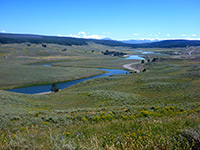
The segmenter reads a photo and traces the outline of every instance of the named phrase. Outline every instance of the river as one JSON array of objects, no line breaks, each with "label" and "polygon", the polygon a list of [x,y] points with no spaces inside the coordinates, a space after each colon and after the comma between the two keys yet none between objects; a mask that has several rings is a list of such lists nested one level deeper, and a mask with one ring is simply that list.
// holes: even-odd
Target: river
[{"label": "river", "polygon": [[158,55],[162,53],[153,52],[140,50],[131,50],[133,51],[142,53],[138,55],[139,54],[135,55],[130,55],[124,59],[130,59],[141,60],[145,60],[145,58],[143,58],[143,55],[148,54],[153,54]]},{"label": "river", "polygon": [[[97,69],[106,71],[108,73],[103,74],[90,77],[77,80],[68,81],[64,82],[57,83],[57,87],[61,90],[68,87],[81,82],[88,80],[97,78],[101,77],[105,77],[118,74],[127,74],[128,72],[124,70],[116,69],[111,69],[95,68]],[[51,88],[52,84],[44,84],[46,85],[29,86],[28,87],[16,88],[8,90],[7,91],[15,92],[20,93],[29,94],[33,94],[46,93],[51,92]],[[49,64],[45,64],[42,66],[52,66]]]},{"label": "river", "polygon": [[[124,70],[116,69],[110,69],[98,68],[94,68],[96,69],[103,70],[107,72],[107,73],[90,77],[77,80],[68,81],[64,82],[57,83],[57,87],[61,90],[68,87],[73,85],[84,81],[101,77],[105,77],[118,74],[127,74],[128,72]],[[16,88],[8,90],[6,91],[21,93],[28,94],[32,94],[47,93],[51,92],[51,88],[52,84],[44,84],[46,85],[29,86],[28,87]],[[146,59],[141,56],[143,55],[131,55],[124,59],[133,59],[140,60],[144,60]],[[142,54],[160,54],[158,53],[152,52],[148,52],[141,50],[134,50],[132,51],[140,52]],[[43,64],[43,66],[49,67],[52,65],[50,64]]]}]

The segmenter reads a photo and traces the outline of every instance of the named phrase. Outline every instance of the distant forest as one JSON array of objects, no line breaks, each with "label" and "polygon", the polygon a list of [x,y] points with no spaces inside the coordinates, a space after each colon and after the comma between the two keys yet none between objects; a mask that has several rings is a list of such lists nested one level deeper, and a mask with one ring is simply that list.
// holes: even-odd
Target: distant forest
[{"label": "distant forest", "polygon": [[43,43],[52,44],[69,45],[67,46],[76,45],[87,45],[88,42],[93,42],[97,44],[101,44],[109,46],[122,46],[134,48],[168,48],[179,47],[196,46],[200,46],[200,41],[198,40],[168,40],[151,43],[135,44],[128,44],[117,41],[111,40],[103,40],[89,39],[77,38],[67,37],[47,36],[40,35],[22,34],[14,34],[0,33],[0,43],[3,44],[22,43],[26,43],[41,44]]},{"label": "distant forest", "polygon": [[50,44],[51,43],[55,44],[68,45],[85,45],[88,43],[85,40],[76,38],[65,38],[53,36],[43,36],[37,35],[15,34],[0,34],[0,43],[4,44],[19,43],[28,43],[39,44],[46,43]]}]

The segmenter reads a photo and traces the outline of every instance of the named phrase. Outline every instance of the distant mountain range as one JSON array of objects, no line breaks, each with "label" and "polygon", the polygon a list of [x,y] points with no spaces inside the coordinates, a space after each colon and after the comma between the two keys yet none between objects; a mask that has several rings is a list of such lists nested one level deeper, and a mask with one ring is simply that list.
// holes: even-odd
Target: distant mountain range
[{"label": "distant mountain range", "polygon": [[0,33],[0,43],[3,44],[22,43],[33,43],[37,44],[48,43],[58,44],[65,45],[87,45],[89,41],[90,42],[93,42],[97,44],[100,44],[110,46],[122,46],[134,48],[170,48],[177,47],[196,46],[200,46],[200,41],[198,40],[171,40],[157,41],[143,40],[131,40],[121,41],[117,41],[110,39],[96,40],[98,39],[90,39],[76,38],[68,37],[48,36],[39,35],[25,34],[14,34],[4,33]]},{"label": "distant mountain range", "polygon": [[185,40],[179,39],[181,40],[165,40],[151,43],[137,44],[133,44],[133,47],[138,48],[171,48],[180,47],[195,46],[200,46],[200,40]]},{"label": "distant mountain range", "polygon": [[132,40],[134,39],[126,40],[114,40],[110,38],[104,38],[100,40],[109,40],[122,42],[128,44],[137,44],[150,43],[157,42],[160,40],[146,40],[148,39],[140,40]]},{"label": "distant mountain range", "polygon": [[145,39],[143,40],[121,40],[121,42],[129,44],[137,44],[150,43],[157,42],[160,40],[149,40]]}]

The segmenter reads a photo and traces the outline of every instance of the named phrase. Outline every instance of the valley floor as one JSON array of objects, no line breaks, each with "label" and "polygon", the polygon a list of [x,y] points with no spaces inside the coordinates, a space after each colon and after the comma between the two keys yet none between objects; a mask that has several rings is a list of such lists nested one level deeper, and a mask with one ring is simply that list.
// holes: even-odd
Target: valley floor
[{"label": "valley floor", "polygon": [[[65,89],[59,92],[45,95],[31,95],[19,94],[0,90],[0,145],[1,149],[90,149],[142,149],[199,149],[200,144],[200,60],[197,51],[192,52],[192,56],[188,57],[188,50],[181,50],[181,55],[164,55],[155,62],[148,62],[130,67],[145,68],[146,72],[117,75],[85,81]],[[86,54],[84,59],[58,61],[57,59],[52,62],[60,77],[59,71],[67,71],[68,66],[75,67],[92,67],[91,62],[95,66],[100,66],[114,68],[119,68],[126,64],[136,63],[133,61],[127,60],[117,61],[122,58],[104,57],[97,53],[101,49],[96,49],[95,54]],[[20,68],[22,64],[21,59],[13,59],[13,63]],[[27,63],[40,63],[40,61],[25,59]],[[0,60],[9,66],[5,58],[0,59]],[[169,49],[173,53],[179,51],[179,49]],[[156,56],[146,55],[146,57],[151,59]],[[100,45],[89,45],[94,48]],[[159,52],[166,51],[166,49],[160,49]],[[12,87],[9,85],[4,85],[1,87]],[[12,79],[15,86],[16,80]],[[74,51],[80,49],[75,47]],[[1,80],[0,83],[5,82]],[[47,60],[41,62],[47,62]]]}]

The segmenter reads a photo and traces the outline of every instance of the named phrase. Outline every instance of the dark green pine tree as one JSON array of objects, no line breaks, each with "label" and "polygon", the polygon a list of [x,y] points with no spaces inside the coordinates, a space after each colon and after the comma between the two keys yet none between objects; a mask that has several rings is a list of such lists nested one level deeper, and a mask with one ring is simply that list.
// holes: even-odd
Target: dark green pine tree
[{"label": "dark green pine tree", "polygon": [[54,92],[58,92],[59,90],[56,83],[53,83],[51,87],[51,91]]}]

